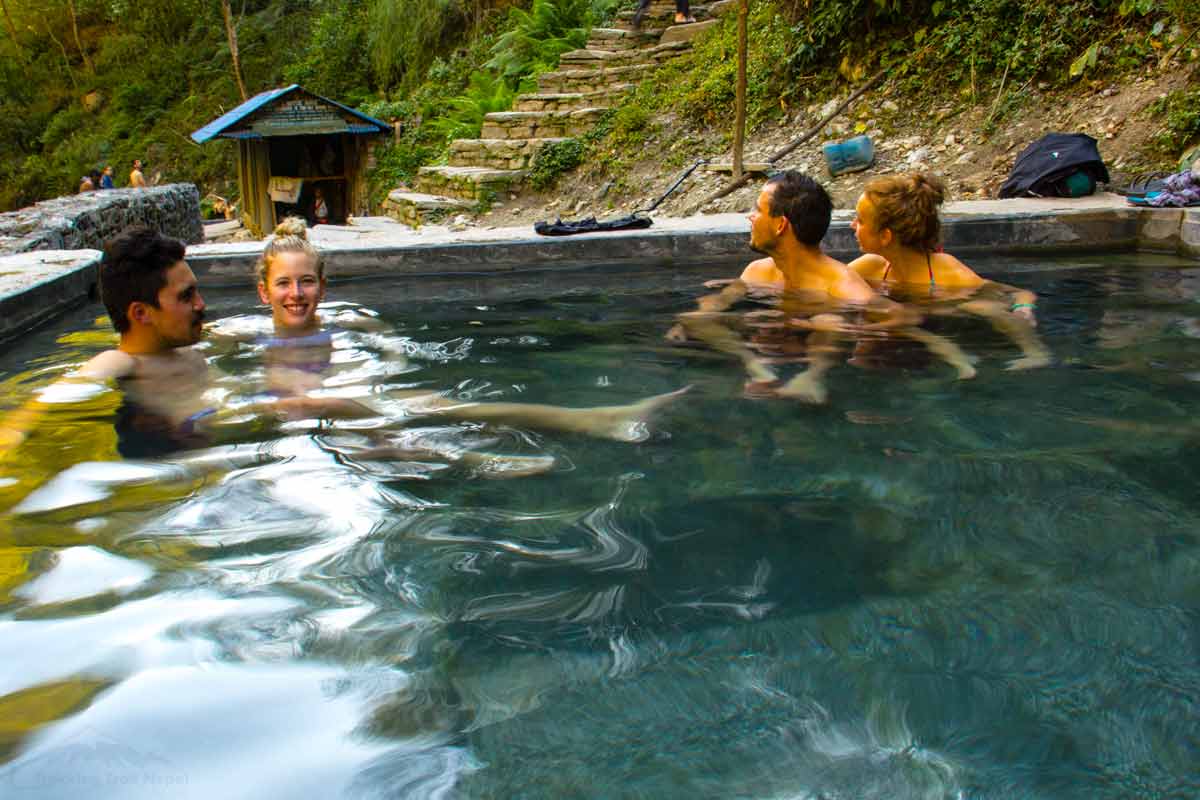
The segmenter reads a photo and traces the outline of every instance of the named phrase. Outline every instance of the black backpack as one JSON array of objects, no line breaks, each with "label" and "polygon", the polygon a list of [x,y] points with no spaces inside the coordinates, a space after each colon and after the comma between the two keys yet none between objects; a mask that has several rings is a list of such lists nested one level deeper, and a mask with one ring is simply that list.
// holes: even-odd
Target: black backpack
[{"label": "black backpack", "polygon": [[1095,139],[1085,134],[1049,133],[1027,146],[1019,155],[1008,178],[999,190],[999,197],[1006,198],[1026,196],[1075,197],[1093,193],[1097,182],[1110,182],[1109,174],[1100,156]]}]

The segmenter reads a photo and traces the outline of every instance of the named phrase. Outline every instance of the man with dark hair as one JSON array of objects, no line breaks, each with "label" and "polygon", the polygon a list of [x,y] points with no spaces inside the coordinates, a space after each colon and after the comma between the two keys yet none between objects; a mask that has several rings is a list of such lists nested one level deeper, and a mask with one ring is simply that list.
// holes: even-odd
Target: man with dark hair
[{"label": "man with dark hair", "polygon": [[787,291],[820,292],[831,298],[856,303],[867,303],[878,297],[866,282],[844,264],[824,254],[820,249],[820,243],[828,229],[832,213],[832,202],[826,190],[812,178],[794,171],[787,171],[769,179],[757,198],[755,210],[749,215],[751,226],[751,248],[768,255],[751,263],[741,275],[741,281],[750,284],[768,284]]},{"label": "man with dark hair", "polygon": [[[195,434],[196,422],[212,414],[202,396],[209,383],[208,366],[201,355],[189,347],[201,340],[205,308],[194,274],[184,260],[185,244],[148,228],[132,228],[119,235],[107,244],[100,268],[99,290],[111,321],[120,336],[118,346],[92,357],[69,381],[120,381],[124,400],[117,421],[119,450],[125,456],[160,455],[200,441]],[[45,406],[34,401],[0,422],[0,455],[19,444],[36,423]]]},{"label": "man with dark hair", "polygon": [[203,371],[204,361],[197,353],[178,351],[199,341],[203,331],[205,304],[200,294],[195,276],[184,260],[185,247],[182,242],[166,237],[151,229],[138,227],[120,234],[107,245],[100,269],[99,291],[113,326],[121,336],[118,347],[95,356],[81,370],[81,375],[101,379],[130,377],[151,363],[161,366],[169,362]]}]

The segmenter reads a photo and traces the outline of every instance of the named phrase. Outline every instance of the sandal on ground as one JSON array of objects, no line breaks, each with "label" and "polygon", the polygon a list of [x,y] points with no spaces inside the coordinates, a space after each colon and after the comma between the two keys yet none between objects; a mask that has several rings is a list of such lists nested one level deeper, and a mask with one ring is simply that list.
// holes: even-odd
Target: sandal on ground
[{"label": "sandal on ground", "polygon": [[1165,172],[1148,172],[1135,175],[1126,185],[1117,189],[1117,193],[1130,198],[1145,198],[1153,193],[1159,192],[1166,188],[1165,180],[1170,174]]}]

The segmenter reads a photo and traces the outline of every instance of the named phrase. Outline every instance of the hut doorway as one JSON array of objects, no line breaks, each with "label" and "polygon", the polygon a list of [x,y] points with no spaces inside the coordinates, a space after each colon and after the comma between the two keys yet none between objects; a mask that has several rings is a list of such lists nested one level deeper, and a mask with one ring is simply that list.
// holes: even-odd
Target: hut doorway
[{"label": "hut doorway", "polygon": [[285,136],[272,140],[270,150],[270,170],[273,186],[281,186],[292,191],[271,192],[276,221],[292,215],[305,218],[310,226],[322,222],[333,224],[345,224],[349,211],[346,163],[346,144],[342,135]]}]

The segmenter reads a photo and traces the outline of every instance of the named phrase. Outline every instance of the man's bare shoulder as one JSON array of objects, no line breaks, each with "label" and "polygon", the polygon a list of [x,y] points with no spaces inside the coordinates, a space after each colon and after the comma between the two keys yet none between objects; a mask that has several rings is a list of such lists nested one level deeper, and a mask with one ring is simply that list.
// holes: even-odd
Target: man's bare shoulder
[{"label": "man's bare shoulder", "polygon": [[785,280],[783,273],[776,266],[774,261],[770,256],[752,262],[746,267],[740,277],[743,282],[750,284],[782,284]]},{"label": "man's bare shoulder", "polygon": [[77,373],[78,377],[100,380],[118,379],[128,377],[136,370],[137,362],[136,357],[115,349],[102,352],[88,361]]},{"label": "man's bare shoulder", "polygon": [[855,303],[869,303],[878,296],[866,281],[855,272],[847,268],[845,274],[831,286],[829,292],[832,297]]}]

